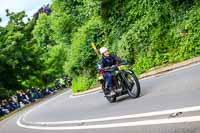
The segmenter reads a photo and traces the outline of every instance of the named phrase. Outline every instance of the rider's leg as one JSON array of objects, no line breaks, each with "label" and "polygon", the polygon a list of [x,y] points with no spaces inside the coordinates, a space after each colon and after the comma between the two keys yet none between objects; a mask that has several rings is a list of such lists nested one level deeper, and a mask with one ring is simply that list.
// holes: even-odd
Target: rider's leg
[{"label": "rider's leg", "polygon": [[106,89],[110,90],[108,91],[110,92],[106,95],[109,96],[115,95],[115,92],[113,90],[113,75],[110,73],[108,72],[104,74],[104,78],[106,82]]},{"label": "rider's leg", "polygon": [[107,72],[103,75],[106,82],[106,86],[107,84],[106,88],[112,88],[113,84],[112,81],[113,83],[112,79],[113,77],[111,73],[109,72]]}]

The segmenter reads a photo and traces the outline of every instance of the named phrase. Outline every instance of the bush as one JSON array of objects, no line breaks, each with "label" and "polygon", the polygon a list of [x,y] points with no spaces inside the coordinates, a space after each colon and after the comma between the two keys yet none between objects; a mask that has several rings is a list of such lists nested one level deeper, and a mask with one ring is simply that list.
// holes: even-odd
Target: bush
[{"label": "bush", "polygon": [[72,89],[73,93],[80,92],[84,91],[88,89],[96,83],[96,82],[97,81],[92,78],[90,78],[86,76],[80,76],[75,79],[73,79],[72,84]]},{"label": "bush", "polygon": [[14,94],[14,91],[13,90],[9,90],[4,88],[0,88],[0,99],[4,99],[8,98]]}]

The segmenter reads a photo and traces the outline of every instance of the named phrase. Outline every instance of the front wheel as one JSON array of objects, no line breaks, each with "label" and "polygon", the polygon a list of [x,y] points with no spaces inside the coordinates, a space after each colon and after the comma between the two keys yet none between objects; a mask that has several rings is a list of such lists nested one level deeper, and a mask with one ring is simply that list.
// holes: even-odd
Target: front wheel
[{"label": "front wheel", "polygon": [[124,71],[125,74],[124,79],[126,83],[126,87],[128,92],[128,95],[132,98],[136,98],[140,96],[140,92],[141,90],[139,81],[137,77],[134,72],[130,70],[128,70]]}]

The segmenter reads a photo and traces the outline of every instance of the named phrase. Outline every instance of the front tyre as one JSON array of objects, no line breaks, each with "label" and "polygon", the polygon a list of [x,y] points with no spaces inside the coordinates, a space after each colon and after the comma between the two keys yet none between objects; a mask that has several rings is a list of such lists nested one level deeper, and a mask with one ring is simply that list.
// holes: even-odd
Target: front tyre
[{"label": "front tyre", "polygon": [[125,72],[124,70],[125,74],[124,79],[126,83],[126,87],[128,92],[128,95],[132,98],[138,98],[140,96],[140,92],[141,90],[139,81],[137,77],[134,72],[130,70],[126,70]]}]

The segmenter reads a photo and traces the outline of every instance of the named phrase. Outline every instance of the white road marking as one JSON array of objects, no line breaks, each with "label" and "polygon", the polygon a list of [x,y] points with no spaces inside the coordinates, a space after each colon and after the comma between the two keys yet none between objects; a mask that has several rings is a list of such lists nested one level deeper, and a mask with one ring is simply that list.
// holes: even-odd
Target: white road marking
[{"label": "white road marking", "polygon": [[65,121],[49,122],[36,122],[33,124],[41,124],[50,125],[67,124],[84,123],[97,122],[109,121],[114,120],[120,120],[124,119],[137,118],[148,117],[164,115],[170,114],[178,112],[184,112],[182,113],[196,111],[200,111],[200,106],[192,106],[194,107],[189,107],[177,109],[175,109],[160,111],[150,112],[146,113],[134,114],[121,116],[109,117],[94,119],[78,120],[69,121]]},{"label": "white road marking", "polygon": [[19,122],[17,124],[21,127],[30,129],[45,130],[76,130],[91,129],[95,129],[112,128],[127,127],[142,126],[153,125],[168,124],[181,123],[198,122],[200,121],[200,116],[191,116],[193,117],[189,117],[171,118],[164,119],[148,120],[143,121],[129,122],[120,123],[110,124],[93,125],[83,126],[70,126],[52,127],[46,127],[39,126],[25,125]]},{"label": "white road marking", "polygon": [[[199,122],[200,120],[200,116],[183,117],[177,118],[163,119],[149,120],[132,122],[128,122],[111,124],[98,125],[84,126],[63,127],[45,127],[29,125],[25,125],[21,123],[21,120],[25,120],[25,116],[26,116],[34,110],[45,104],[46,104],[51,101],[62,95],[66,94],[64,93],[51,99],[45,103],[38,106],[37,107],[30,110],[19,118],[17,121],[17,125],[21,127],[34,129],[47,130],[56,130],[83,129],[105,128],[119,127],[134,126],[148,125],[163,124],[177,123],[192,122]],[[170,110],[161,111],[145,113],[141,114],[137,114],[121,116],[117,117],[111,117],[95,119],[83,120],[68,121],[48,122],[29,122],[29,124],[47,124],[51,125],[58,124],[68,124],[72,123],[91,122],[104,121],[115,120],[133,118],[145,117],[161,115],[177,112],[185,112],[198,111],[200,110],[200,106],[195,106],[193,107],[189,107],[180,109]],[[187,66],[173,70],[166,73],[169,73],[182,70],[193,67],[194,66],[200,65],[200,63],[196,63],[189,66]],[[152,78],[154,78],[154,76],[151,77],[143,79],[141,80],[146,80]]]},{"label": "white road marking", "polygon": [[[187,112],[198,111],[200,110],[200,106],[194,106],[192,107],[188,107],[184,108],[167,110],[161,111],[151,112],[138,114],[126,115],[122,116],[110,117],[95,119],[81,120],[67,121],[49,122],[25,122],[24,118],[27,114],[31,112],[32,110],[27,113],[26,114],[21,116],[17,121],[17,125],[21,127],[34,129],[49,130],[47,129],[55,130],[80,129],[102,128],[107,128],[116,127],[116,125],[120,127],[124,127],[126,125],[132,126],[147,125],[161,124],[174,123],[187,122],[200,121],[200,118],[200,116],[194,116],[199,118],[199,119],[194,119],[193,115],[192,117],[182,117],[181,119],[177,118],[173,118],[173,120],[172,122],[172,118],[168,119],[151,120],[139,121],[133,122],[129,122],[110,124],[99,125],[83,126],[75,126],[55,127],[47,126],[48,125],[52,125],[57,124],[55,125],[64,124],[65,124],[84,123],[105,121],[116,120],[134,118],[148,117],[155,116],[164,115],[173,113],[178,112]],[[22,119],[25,123],[28,123],[28,125],[26,125],[21,123]],[[38,126],[32,126],[36,124],[37,124],[42,126]],[[42,125],[46,125],[47,127],[41,127],[43,126]]]}]

